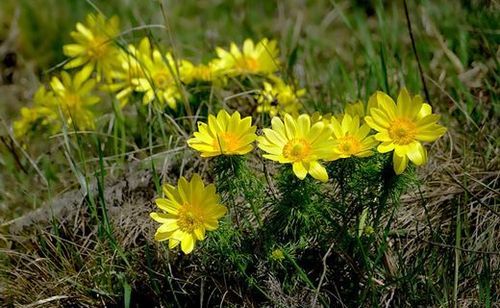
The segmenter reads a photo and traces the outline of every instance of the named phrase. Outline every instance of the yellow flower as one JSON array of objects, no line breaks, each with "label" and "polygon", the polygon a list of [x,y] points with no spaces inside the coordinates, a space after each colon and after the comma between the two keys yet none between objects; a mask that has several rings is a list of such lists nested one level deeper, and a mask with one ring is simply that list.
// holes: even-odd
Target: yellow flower
[{"label": "yellow flower", "polygon": [[197,240],[204,240],[206,230],[212,231],[218,228],[218,220],[226,214],[227,208],[219,203],[219,197],[213,184],[205,186],[201,178],[198,174],[194,174],[189,183],[184,177],[180,178],[177,188],[167,184],[163,185],[163,191],[166,198],[159,198],[155,200],[157,206],[165,212],[161,213],[151,213],[150,217],[154,220],[162,224],[157,230],[155,236],[155,240],[160,241],[169,240],[169,248],[172,249],[180,244],[182,251],[186,254],[191,253],[195,245]]},{"label": "yellow flower", "polygon": [[116,97],[120,103],[121,108],[122,107],[128,104],[130,95],[135,91],[137,84],[137,80],[141,78],[145,78],[144,69],[141,64],[143,56],[150,54],[149,39],[144,37],[141,41],[137,49],[133,44],[128,46],[126,51],[121,50],[117,59],[118,66],[109,73],[110,79],[110,83],[103,88],[106,90],[116,93]]},{"label": "yellow flower", "polygon": [[367,105],[365,109],[365,104],[361,101],[360,100],[354,103],[346,104],[345,109],[344,107],[344,112],[345,113],[338,117],[339,121],[341,121],[344,114],[345,114],[349,114],[352,117],[358,116],[362,121],[364,121],[364,117],[369,114],[369,110],[374,107],[375,107],[379,106],[377,105],[376,94],[375,94],[370,97]]},{"label": "yellow flower", "polygon": [[406,168],[409,160],[418,166],[426,163],[427,159],[427,153],[421,142],[429,142],[434,141],[440,137],[446,132],[446,128],[438,124],[439,115],[432,114],[431,106],[423,102],[422,98],[418,95],[412,98],[404,87],[400,92],[397,100],[397,104],[386,94],[382,92],[377,92],[375,97],[377,101],[378,107],[370,109],[370,116],[365,117],[366,123],[378,132],[375,136],[376,139],[382,142],[377,149],[381,153],[389,152],[394,150],[393,157],[393,163],[396,174],[401,174]]},{"label": "yellow flower", "polygon": [[273,261],[275,261],[279,262],[284,260],[285,259],[285,255],[282,249],[277,248],[272,251],[271,256],[270,256]]},{"label": "yellow flower", "polygon": [[40,86],[33,97],[34,106],[30,108],[23,107],[20,111],[21,113],[21,118],[13,122],[13,129],[14,133],[17,138],[23,138],[30,130],[40,128],[37,126],[43,126],[44,129],[50,126],[51,122],[57,119],[57,114],[53,112],[50,108],[54,105],[55,99],[54,95],[51,91],[47,91],[44,86]]},{"label": "yellow flower", "polygon": [[184,83],[189,84],[195,82],[211,82],[216,81],[221,77],[218,71],[214,65],[214,62],[210,62],[209,64],[202,64],[196,65],[184,59],[181,63],[180,71],[181,79]]},{"label": "yellow flower", "polygon": [[65,69],[80,67],[96,69],[98,81],[103,76],[112,71],[118,52],[112,43],[112,40],[119,35],[119,19],[115,16],[107,20],[101,15],[89,14],[86,19],[86,25],[79,23],[76,24],[76,31],[72,31],[71,35],[75,43],[63,46],[63,53],[72,59],[64,66]]},{"label": "yellow flower", "polygon": [[284,81],[279,78],[273,78],[274,84],[264,82],[264,89],[258,94],[257,101],[258,103],[257,112],[261,113],[263,112],[268,113],[272,116],[275,116],[279,113],[288,113],[292,115],[297,115],[302,108],[302,105],[299,98],[305,95],[307,90],[303,89],[297,89],[294,86],[285,84]]},{"label": "yellow flower", "polygon": [[357,101],[357,102],[350,104],[346,104],[344,111],[345,114],[349,114],[352,117],[358,116],[361,120],[366,115],[365,111],[365,107],[363,102],[361,101]]},{"label": "yellow flower", "polygon": [[46,115],[43,108],[35,107],[30,108],[22,107],[20,111],[21,115],[20,119],[13,122],[13,127],[14,135],[18,138],[23,138],[33,129],[37,128],[37,124],[44,126],[48,125]]},{"label": "yellow flower", "polygon": [[143,104],[148,104],[157,99],[161,106],[162,105],[167,104],[170,108],[175,109],[177,104],[177,100],[181,98],[180,90],[178,87],[177,64],[174,60],[172,55],[168,53],[163,57],[159,50],[151,48],[149,40],[141,41],[141,51],[139,60],[144,73],[143,77],[133,79],[133,81],[136,85],[136,91],[144,93],[143,100]]},{"label": "yellow flower", "polygon": [[59,107],[62,112],[69,125],[76,124],[81,129],[90,128],[94,128],[94,115],[91,109],[93,105],[94,105],[100,101],[99,97],[91,94],[97,82],[93,79],[89,79],[92,68],[86,67],[71,77],[68,73],[64,71],[61,74],[61,80],[57,77],[53,77],[50,83],[52,89],[55,94],[57,105],[53,106],[53,113],[58,114]]},{"label": "yellow flower", "polygon": [[272,125],[272,129],[267,128],[263,129],[264,135],[257,138],[258,147],[267,153],[263,155],[265,158],[276,161],[283,164],[289,163],[293,164],[293,170],[296,176],[300,179],[304,179],[308,173],[314,178],[323,181],[328,181],[328,175],[325,168],[320,164],[319,160],[329,158],[334,144],[331,138],[333,130],[331,126],[320,121],[311,125],[311,120],[309,115],[303,114],[296,119],[287,113],[284,117],[284,124],[279,117],[274,117],[271,121]]},{"label": "yellow flower", "polygon": [[349,114],[346,113],[341,122],[334,118],[331,119],[333,130],[333,134],[335,142],[335,145],[333,149],[332,159],[335,160],[341,158],[347,158],[353,156],[362,157],[366,157],[373,154],[371,149],[375,147],[378,143],[373,136],[368,136],[371,128],[366,124],[362,124],[360,127],[360,121],[358,116],[353,117]]},{"label": "yellow flower", "polygon": [[256,127],[251,124],[252,120],[250,116],[242,119],[238,111],[230,115],[224,110],[220,110],[216,116],[209,115],[208,120],[208,124],[202,122],[198,122],[198,132],[194,132],[194,137],[187,141],[188,145],[201,153],[201,157],[211,157],[221,155],[243,155],[253,150],[253,143],[257,137],[255,133]]},{"label": "yellow flower", "polygon": [[219,58],[215,62],[218,69],[231,76],[235,76],[249,74],[270,74],[276,72],[279,68],[279,58],[278,60],[279,51],[277,47],[277,42],[273,40],[263,39],[256,44],[250,39],[245,39],[242,50],[241,50],[233,43],[231,43],[229,52],[219,47],[215,49]]},{"label": "yellow flower", "polygon": [[33,107],[33,108],[22,107],[20,111],[21,115],[21,118],[13,122],[13,128],[14,134],[17,138],[21,138],[25,136],[31,129],[34,125],[41,117],[39,112],[37,108]]}]

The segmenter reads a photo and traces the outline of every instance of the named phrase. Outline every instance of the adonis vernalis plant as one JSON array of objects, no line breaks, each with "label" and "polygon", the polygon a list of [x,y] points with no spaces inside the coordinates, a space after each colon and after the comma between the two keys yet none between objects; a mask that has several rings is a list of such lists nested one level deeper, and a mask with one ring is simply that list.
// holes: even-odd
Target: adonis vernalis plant
[{"label": "adonis vernalis plant", "polygon": [[277,47],[277,42],[273,40],[263,39],[256,44],[250,39],[244,41],[241,51],[235,43],[231,43],[229,51],[219,47],[215,49],[219,58],[215,61],[215,65],[218,69],[231,76],[235,76],[249,74],[261,74],[265,75],[275,73],[279,68],[279,58],[278,60],[279,51]]},{"label": "adonis vernalis plant", "polygon": [[53,77],[50,84],[56,98],[57,105],[54,106],[53,113],[58,114],[57,106],[59,106],[68,124],[75,124],[82,129],[87,128],[93,128],[95,123],[95,116],[91,108],[96,104],[100,102],[100,98],[92,93],[93,90],[96,84],[96,80],[89,78],[92,68],[90,67],[86,67],[72,76],[64,71],[61,74],[61,78]]},{"label": "adonis vernalis plant", "polygon": [[[180,177],[175,185],[163,184],[161,196],[153,197],[150,186],[142,204],[156,203],[155,211],[131,203],[155,227],[155,235],[140,239],[136,247],[122,256],[124,261],[112,259],[111,277],[103,280],[123,283],[124,290],[141,286],[135,273],[136,251],[146,257],[149,279],[157,289],[181,306],[186,298],[201,290],[199,300],[209,305],[216,300],[231,305],[234,298],[248,304],[286,306],[308,297],[326,307],[337,304],[335,296],[346,300],[346,306],[357,306],[369,298],[376,307],[381,293],[392,305],[409,306],[404,289],[416,269],[393,264],[406,256],[393,248],[405,246],[415,235],[413,228],[402,228],[397,216],[402,194],[418,181],[409,163],[424,165],[429,157],[423,143],[435,141],[446,133],[446,128],[438,124],[439,118],[419,95],[412,97],[404,87],[396,100],[379,90],[366,101],[356,100],[343,106],[343,113],[333,114],[335,102],[325,97],[346,98],[372,90],[382,80],[368,80],[373,72],[354,76],[341,66],[329,66],[334,87],[325,89],[327,78],[306,72],[294,78],[293,72],[302,72],[302,68],[315,67],[313,58],[303,57],[309,49],[300,35],[299,41],[281,39],[287,59],[281,58],[277,40],[250,38],[219,47],[206,54],[187,49],[183,39],[178,51],[159,40],[135,36],[145,30],[154,33],[155,27],[135,27],[122,32],[117,17],[107,18],[100,14],[91,14],[70,33],[73,41],[62,48],[67,61],[46,86],[42,85],[34,95],[32,108],[21,108],[20,119],[13,123],[14,137],[21,139],[30,133],[57,134],[49,140],[63,140],[67,158],[79,180],[88,180],[99,162],[98,185],[109,167],[116,174],[129,159],[149,162],[141,165],[157,181],[156,162],[163,158],[172,167],[161,170],[165,179],[177,177],[178,152],[182,156],[181,173],[193,174],[190,178]],[[117,223],[106,216],[107,188],[97,185],[96,224]],[[152,239],[179,253],[163,255],[163,248],[151,255],[148,242]],[[92,141],[98,145],[99,159],[93,159],[85,150],[92,147]],[[97,229],[104,236],[115,236],[115,230],[107,226]],[[436,242],[438,249],[456,254],[458,250]],[[394,65],[394,61],[386,62],[382,53],[382,65],[374,65],[373,69]],[[103,294],[118,294],[115,289],[106,290],[91,286]],[[326,55],[313,48],[322,65]],[[385,78],[387,90],[393,86],[393,78]],[[194,55],[198,61],[182,57],[183,52]],[[431,255],[417,265],[435,262]],[[90,192],[81,204],[94,201]],[[105,241],[120,248],[119,235],[116,241]],[[86,130],[66,135],[66,129]],[[78,149],[78,157],[70,157],[72,149]],[[185,142],[190,149],[188,154],[179,142]],[[315,112],[313,106],[320,106],[325,113]],[[127,296],[136,300],[137,289]],[[416,294],[428,286],[417,285]],[[132,43],[126,44],[130,34],[134,34]],[[338,84],[337,78],[353,85]],[[463,217],[458,207],[457,222]],[[358,76],[368,77],[360,84]],[[18,166],[25,164],[21,156]],[[107,275],[109,271],[97,269]]]},{"label": "adonis vernalis plant", "polygon": [[119,54],[114,65],[114,69],[109,72],[109,80],[103,88],[108,91],[114,93],[119,102],[121,107],[123,107],[129,103],[130,98],[136,89],[139,83],[139,81],[145,78],[145,69],[142,58],[150,52],[150,43],[148,38],[143,38],[137,47],[131,44],[128,45],[126,50],[120,50]]},{"label": "adonis vernalis plant", "polygon": [[97,14],[89,14],[86,19],[86,24],[76,23],[76,31],[72,31],[71,35],[75,43],[64,45],[63,50],[65,55],[72,59],[63,66],[67,69],[75,68],[83,66],[83,68],[91,71],[95,68],[97,72],[97,78],[99,81],[101,77],[106,76],[113,71],[113,67],[115,63],[115,59],[118,55],[118,51],[113,44],[113,41],[119,33],[119,19],[115,16],[107,20],[104,16]]},{"label": "adonis vernalis plant", "polygon": [[375,95],[378,107],[371,108],[365,120],[369,126],[378,132],[375,136],[376,140],[383,142],[378,146],[377,150],[382,153],[393,151],[393,162],[395,174],[400,174],[406,169],[409,160],[418,166],[427,163],[427,151],[421,142],[431,142],[436,140],[446,132],[446,128],[436,123],[441,116],[432,113],[431,106],[423,101],[419,94],[412,98],[404,87],[400,92],[396,103],[386,94],[378,91]]},{"label": "adonis vernalis plant", "polygon": [[216,193],[215,186],[212,184],[205,186],[201,178],[198,174],[194,174],[189,182],[184,177],[180,177],[177,188],[168,184],[163,184],[163,192],[166,198],[159,198],[155,200],[156,204],[164,213],[150,213],[152,219],[162,224],[156,231],[155,238],[158,241],[169,241],[169,248],[172,249],[180,244],[182,251],[186,254],[192,253],[197,241],[204,241],[206,231],[212,231],[218,228],[218,220],[226,214],[227,208],[219,203],[219,197]]},{"label": "adonis vernalis plant", "polygon": [[214,60],[207,64],[200,64],[196,65],[187,60],[183,60],[181,64],[180,71],[183,83],[189,84],[197,82],[220,82],[223,76],[214,64]]},{"label": "adonis vernalis plant", "polygon": [[303,114],[296,119],[287,113],[284,117],[284,123],[279,117],[274,117],[271,122],[272,128],[267,128],[263,129],[264,135],[258,138],[258,147],[267,153],[262,157],[284,164],[292,164],[294,173],[298,178],[303,179],[309,174],[314,178],[324,182],[328,180],[328,175],[326,170],[319,160],[326,160],[330,158],[334,143],[331,137],[333,130],[332,126],[322,122],[318,122],[311,125],[311,120],[309,115]]},{"label": "adonis vernalis plant", "polygon": [[[256,75],[262,76],[262,94],[258,101],[259,106],[253,112],[265,112],[274,115],[279,111],[287,112],[296,115],[302,106],[298,99],[305,94],[305,90],[286,85],[277,74],[280,70],[279,50],[275,40],[262,39],[256,43],[250,39],[245,40],[241,49],[235,43],[231,43],[228,51],[218,46],[215,51],[218,56],[203,64],[196,64],[186,59],[174,58],[172,51],[161,52],[159,46],[152,46],[150,39],[143,37],[138,45],[130,44],[122,48],[115,41],[120,35],[119,21],[117,17],[108,18],[98,13],[87,15],[85,22],[76,24],[76,30],[70,33],[74,42],[64,45],[63,50],[68,59],[60,76],[68,74],[72,76],[76,74],[73,69],[81,70],[88,80],[83,88],[68,96],[68,90],[75,86],[69,86],[68,77],[61,77],[64,82],[60,82],[53,94],[57,96],[56,104],[48,108],[56,110],[61,106],[66,116],[71,112],[71,117],[78,120],[79,127],[87,129],[94,127],[95,110],[91,110],[90,97],[94,102],[100,89],[112,93],[118,101],[121,108],[127,106],[132,98],[138,98],[135,102],[142,100],[145,105],[153,105],[155,109],[165,111],[165,106],[176,112],[178,103],[182,98],[184,103],[197,102],[198,96],[212,95],[213,91],[221,91],[232,90],[228,79]],[[20,119],[16,121],[17,136],[25,136],[21,131],[51,126],[50,132],[56,132],[62,126],[35,101],[33,108],[23,109]],[[209,87],[201,87],[206,93],[200,93],[199,83],[209,84]],[[105,104],[99,112],[110,112],[111,108],[106,109]],[[53,85],[59,82],[53,80]],[[79,102],[74,102],[77,97]],[[276,101],[278,106],[273,106]]]},{"label": "adonis vernalis plant", "polygon": [[210,157],[222,155],[243,155],[249,153],[253,148],[253,143],[257,137],[255,133],[256,127],[252,125],[252,117],[246,117],[242,119],[239,112],[235,112],[231,115],[224,110],[220,110],[217,116],[209,115],[208,119],[208,123],[198,122],[198,132],[194,132],[194,137],[188,140],[188,145],[201,153],[201,157]]},{"label": "adonis vernalis plant", "polygon": [[373,154],[372,150],[378,143],[373,136],[367,136],[370,132],[370,127],[366,124],[360,125],[360,120],[358,116],[353,117],[347,112],[340,123],[336,118],[331,118],[333,130],[333,138],[335,142],[335,146],[332,150],[332,161],[341,158],[347,158],[352,156],[361,157],[367,157]]},{"label": "adonis vernalis plant", "polygon": [[258,104],[257,108],[257,112],[262,113],[267,113],[272,117],[273,117],[279,114],[283,114],[287,113],[297,117],[303,107],[300,98],[306,94],[306,89],[297,89],[297,86],[286,84],[282,79],[275,77],[271,78],[272,83],[266,82],[263,83],[264,89],[260,91],[257,96],[257,100]]},{"label": "adonis vernalis plant", "polygon": [[144,93],[143,100],[143,104],[148,104],[157,99],[161,106],[166,104],[172,109],[176,109],[177,101],[182,95],[178,86],[178,78],[176,70],[177,65],[172,55],[169,53],[162,55],[158,49],[152,48],[149,40],[144,40],[141,44],[139,59],[141,66],[145,73],[132,81],[137,84],[136,91]]},{"label": "adonis vernalis plant", "polygon": [[13,130],[16,137],[21,138],[27,135],[32,129],[37,128],[38,130],[47,129],[52,132],[53,128],[53,122],[58,119],[58,114],[54,112],[55,100],[54,93],[42,85],[36,91],[33,98],[34,106],[30,108],[25,107],[21,108],[21,118],[13,122]]}]

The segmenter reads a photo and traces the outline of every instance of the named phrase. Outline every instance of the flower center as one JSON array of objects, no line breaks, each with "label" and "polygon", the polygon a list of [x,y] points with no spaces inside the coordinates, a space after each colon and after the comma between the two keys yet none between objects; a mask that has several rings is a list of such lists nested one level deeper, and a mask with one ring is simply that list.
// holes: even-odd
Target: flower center
[{"label": "flower center", "polygon": [[309,156],[310,156],[311,152],[311,145],[306,140],[302,139],[292,139],[284,146],[283,151],[283,156],[286,158],[291,160],[295,162],[302,161]]},{"label": "flower center", "polygon": [[95,39],[90,41],[89,43],[89,47],[88,52],[89,56],[95,60],[97,60],[101,59],[107,54],[109,49],[108,46],[108,39],[104,37],[96,37]]},{"label": "flower center", "polygon": [[156,86],[160,88],[166,88],[168,85],[170,81],[170,75],[164,72],[159,72],[153,76],[153,80],[154,80]]},{"label": "flower center", "polygon": [[74,109],[74,108],[79,106],[80,104],[80,96],[76,94],[67,94],[64,98],[63,103],[69,108]]},{"label": "flower center", "polygon": [[338,149],[344,154],[351,155],[353,155],[361,151],[361,143],[357,139],[352,136],[347,135],[337,140],[338,145]]},{"label": "flower center", "polygon": [[203,225],[202,220],[203,218],[199,215],[191,210],[189,205],[183,205],[183,206],[179,211],[179,217],[177,221],[177,223],[180,229],[185,232],[191,232]]},{"label": "flower center", "polygon": [[221,154],[231,154],[232,152],[237,150],[240,146],[239,142],[239,138],[233,133],[229,132],[222,132],[218,133],[218,138],[214,140],[213,146],[216,148],[220,150]]},{"label": "flower center", "polygon": [[251,57],[243,56],[237,63],[237,67],[243,70],[254,72],[254,71],[258,70],[259,66],[259,63],[257,59]]},{"label": "flower center", "polygon": [[395,143],[401,145],[405,145],[411,143],[414,139],[417,133],[417,128],[414,122],[409,119],[405,118],[398,118],[392,122],[388,131],[390,136]]}]

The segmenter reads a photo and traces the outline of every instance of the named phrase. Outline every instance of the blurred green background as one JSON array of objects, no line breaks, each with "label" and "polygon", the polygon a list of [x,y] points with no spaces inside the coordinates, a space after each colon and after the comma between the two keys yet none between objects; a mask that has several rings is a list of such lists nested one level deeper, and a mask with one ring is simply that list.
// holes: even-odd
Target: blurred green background
[{"label": "blurred green background", "polygon": [[[125,42],[134,42],[147,33],[155,38],[161,45],[193,60],[205,60],[212,57],[215,45],[226,46],[230,42],[240,43],[247,37],[258,39],[262,37],[279,39],[283,57],[293,62],[295,71],[302,83],[310,85],[328,99],[353,101],[359,97],[364,98],[375,89],[399,88],[399,84],[406,83],[414,92],[422,89],[406,26],[402,1],[219,1],[141,1],[121,0],[101,1],[73,0],[9,0],[0,2],[0,53],[2,76],[0,110],[9,117],[15,115],[16,101],[29,102],[37,77],[44,81],[55,66],[63,61],[62,46],[70,41],[70,34],[77,21],[82,21],[87,13],[99,10],[107,16],[115,15],[120,16]],[[441,84],[476,88],[486,72],[494,76],[497,63],[499,18],[494,2],[484,1],[408,1],[419,54],[426,74]],[[484,85],[488,90],[493,88],[494,77]],[[321,110],[324,104],[318,104],[314,107]],[[10,83],[18,86],[7,87]]]}]

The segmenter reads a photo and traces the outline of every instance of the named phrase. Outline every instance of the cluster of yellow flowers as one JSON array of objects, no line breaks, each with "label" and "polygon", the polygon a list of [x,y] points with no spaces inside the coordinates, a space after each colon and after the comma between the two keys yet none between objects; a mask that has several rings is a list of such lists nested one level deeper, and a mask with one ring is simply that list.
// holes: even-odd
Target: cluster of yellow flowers
[{"label": "cluster of yellow flowers", "polygon": [[[295,117],[289,114],[279,117],[272,117],[271,128],[263,128],[261,137],[256,135],[256,127],[252,126],[250,116],[242,119],[238,111],[230,115],[223,109],[216,116],[210,115],[207,123],[199,123],[198,130],[187,143],[191,147],[200,152],[202,157],[210,157],[220,155],[244,155],[253,149],[253,142],[257,139],[258,147],[264,152],[263,157],[284,164],[292,164],[293,171],[298,178],[303,179],[309,174],[314,178],[324,182],[328,180],[328,174],[322,162],[352,157],[366,157],[372,155],[375,147],[379,153],[393,152],[394,172],[401,175],[410,161],[419,166],[427,162],[427,153],[421,142],[428,142],[436,140],[446,132],[446,128],[438,124],[439,116],[432,113],[431,106],[423,101],[419,95],[412,98],[404,87],[400,93],[396,103],[386,94],[379,91],[371,96],[366,113],[363,102],[347,106],[344,114],[336,117],[324,117],[301,114]],[[378,133],[370,135],[372,129]]]},{"label": "cluster of yellow flowers", "polygon": [[[201,157],[212,157],[222,155],[244,155],[252,151],[254,141],[258,142],[258,147],[264,152],[263,157],[284,164],[292,164],[293,172],[299,179],[303,179],[309,174],[314,178],[324,182],[328,181],[328,173],[322,162],[348,158],[354,156],[361,158],[371,156],[375,148],[380,153],[393,152],[393,167],[396,174],[401,174],[406,168],[409,161],[419,166],[427,162],[427,151],[421,143],[435,141],[446,132],[446,128],[438,124],[439,115],[432,114],[431,106],[423,101],[419,95],[412,97],[404,87],[400,92],[396,102],[385,93],[378,91],[371,96],[366,107],[362,102],[346,106],[344,114],[334,117],[310,116],[306,114],[295,116],[286,113],[283,117],[272,117],[271,128],[262,128],[262,135],[258,136],[251,117],[242,118],[238,111],[231,114],[221,109],[216,116],[209,114],[208,123],[198,122],[198,131],[186,142],[190,147],[200,152]],[[195,241],[203,239],[205,229],[216,226],[216,220],[225,213],[211,193],[206,196],[198,194],[196,201],[187,199],[196,197],[189,195],[185,179],[181,179],[179,186],[179,195],[174,195],[172,187],[166,186],[165,193],[171,201],[157,200],[158,206],[168,214],[152,214],[153,219],[164,224],[156,232],[156,238],[160,240],[169,239],[169,247],[175,247],[180,241],[182,250],[186,253],[191,252]],[[193,194],[197,185],[201,187],[198,191],[202,191],[203,185],[196,174],[192,181],[191,193]],[[219,205],[219,210],[211,209]],[[207,224],[206,218],[212,222]],[[370,134],[373,129],[376,133]]]},{"label": "cluster of yellow flowers", "polygon": [[21,110],[21,119],[14,122],[13,127],[15,133],[18,137],[23,136],[28,133],[31,129],[41,126],[51,132],[55,132],[60,130],[61,122],[57,120],[62,116],[70,126],[77,125],[81,129],[90,129],[94,128],[94,114],[91,109],[92,106],[100,102],[100,97],[96,95],[92,92],[96,85],[96,80],[88,78],[92,71],[90,67],[86,67],[72,76],[63,70],[60,77],[53,77],[50,83],[50,89],[48,90],[43,86],[39,87],[33,98],[34,106],[30,108],[24,107]]},{"label": "cluster of yellow flowers", "polygon": [[63,52],[68,58],[60,77],[53,77],[49,88],[41,86],[34,98],[34,107],[21,110],[21,118],[13,124],[17,136],[23,136],[36,124],[42,124],[56,131],[60,126],[59,115],[63,116],[68,125],[75,125],[80,129],[93,128],[95,119],[95,105],[101,99],[92,92],[97,89],[112,92],[122,107],[129,103],[132,94],[141,95],[143,104],[155,103],[162,108],[166,106],[175,110],[178,103],[184,96],[186,87],[193,84],[208,83],[215,87],[224,88],[232,78],[244,77],[254,75],[262,76],[262,89],[258,90],[255,98],[258,105],[257,112],[269,113],[273,116],[282,112],[297,115],[302,106],[300,99],[305,93],[305,89],[298,89],[295,83],[287,84],[278,75],[281,68],[278,56],[277,41],[265,39],[255,43],[250,39],[245,40],[241,49],[235,44],[231,42],[229,50],[218,47],[214,50],[218,56],[205,64],[194,64],[186,59],[176,59],[171,52],[162,52],[151,44],[147,37],[142,39],[137,46],[132,44],[126,45],[117,43],[120,33],[119,19],[115,17],[107,19],[101,15],[89,14],[85,23],[76,23],[76,29],[70,33],[74,42],[63,47]]},{"label": "cluster of yellow flowers", "polygon": [[[176,109],[178,102],[188,95],[190,85],[207,83],[214,87],[223,88],[235,78],[259,77],[263,87],[256,94],[257,112],[271,114],[271,128],[264,128],[259,136],[250,116],[242,118],[238,111],[231,114],[221,109],[217,115],[208,115],[208,123],[198,122],[198,131],[186,142],[190,147],[200,152],[202,157],[213,157],[221,155],[245,155],[253,150],[255,140],[264,158],[283,164],[291,164],[294,173],[301,181],[309,174],[318,181],[327,182],[329,177],[324,162],[357,156],[361,158],[373,155],[375,149],[381,153],[392,152],[394,172],[401,175],[410,161],[417,166],[427,163],[427,152],[422,143],[436,140],[446,132],[446,128],[437,124],[439,118],[418,94],[412,98],[405,88],[401,90],[396,102],[384,92],[375,92],[366,105],[362,102],[346,106],[344,114],[336,116],[301,114],[302,105],[300,101],[305,94],[305,89],[299,89],[294,81],[288,84],[278,76],[281,66],[276,40],[263,39],[256,43],[249,39],[245,40],[241,48],[232,42],[228,50],[218,47],[214,50],[217,56],[206,64],[195,64],[185,59],[175,58],[172,52],[162,52],[145,37],[136,45],[125,45],[116,43],[121,34],[117,17],[107,19],[100,15],[90,14],[85,24],[77,23],[76,30],[70,33],[74,42],[64,46],[63,50],[68,59],[60,75],[52,77],[49,87],[41,86],[34,95],[34,107],[21,109],[21,118],[13,124],[16,135],[23,136],[35,127],[42,126],[53,132],[59,130],[63,124],[80,129],[93,129],[95,125],[95,105],[102,101],[96,93],[97,89],[111,92],[122,108],[129,104],[133,95],[140,97],[143,104],[154,104],[160,108]],[[205,185],[198,174],[194,174],[190,181],[181,176],[177,188],[170,185],[163,185],[164,198],[157,199],[156,204],[163,212],[150,214],[153,219],[161,224],[154,238],[159,241],[168,240],[170,249],[179,245],[184,253],[191,253],[197,241],[204,240],[206,231],[217,229],[219,219],[227,212],[227,208],[220,204],[214,185]]]}]

